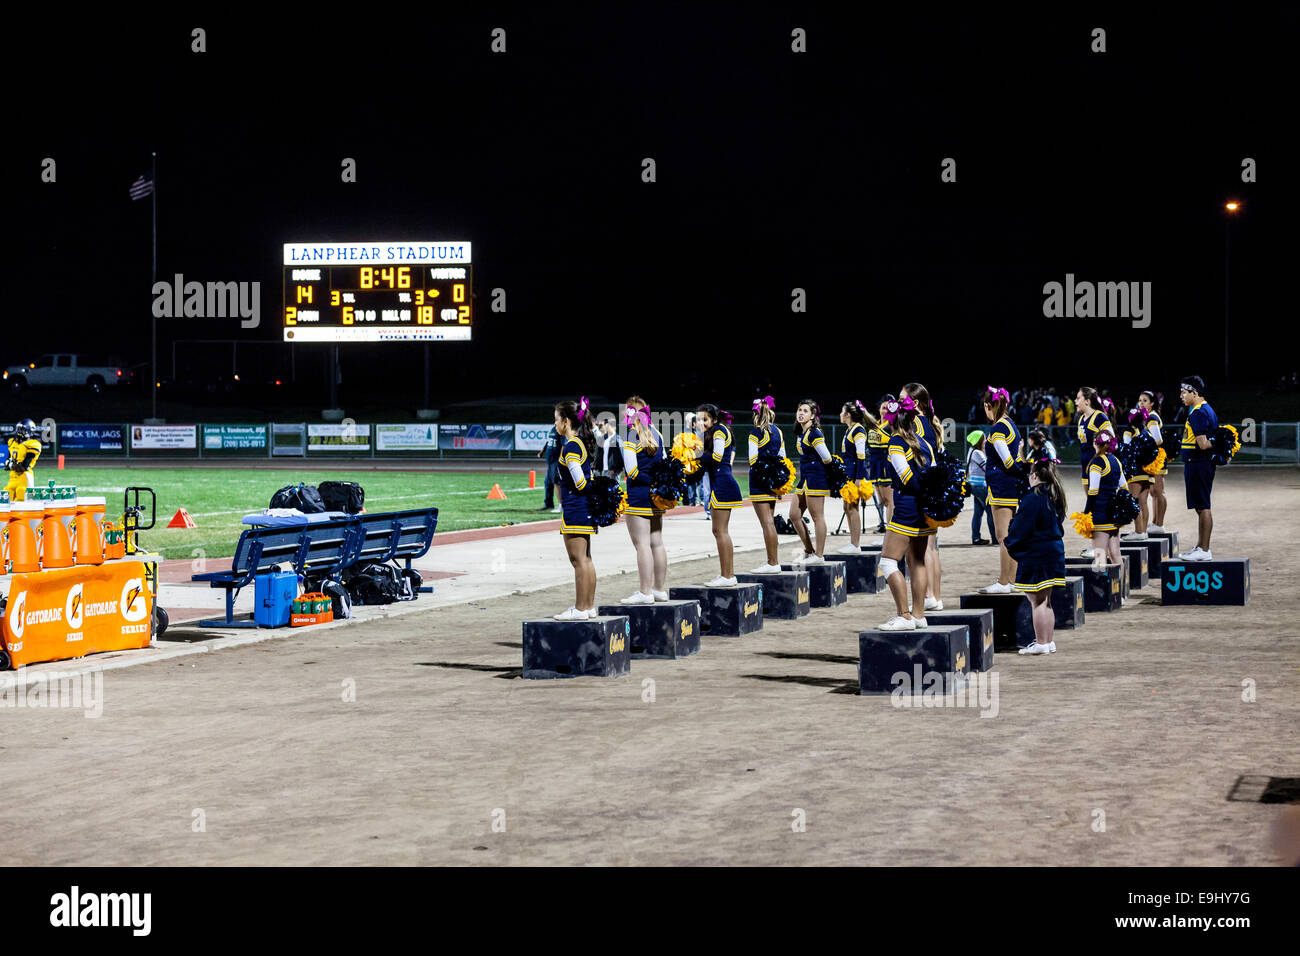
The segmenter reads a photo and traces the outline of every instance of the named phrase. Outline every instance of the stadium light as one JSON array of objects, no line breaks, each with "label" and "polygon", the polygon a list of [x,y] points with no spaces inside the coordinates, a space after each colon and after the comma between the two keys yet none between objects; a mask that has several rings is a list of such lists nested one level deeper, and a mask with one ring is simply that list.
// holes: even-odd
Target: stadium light
[{"label": "stadium light", "polygon": [[1237,201],[1230,201],[1225,204],[1225,210],[1231,213],[1235,212],[1239,209],[1240,205]]}]

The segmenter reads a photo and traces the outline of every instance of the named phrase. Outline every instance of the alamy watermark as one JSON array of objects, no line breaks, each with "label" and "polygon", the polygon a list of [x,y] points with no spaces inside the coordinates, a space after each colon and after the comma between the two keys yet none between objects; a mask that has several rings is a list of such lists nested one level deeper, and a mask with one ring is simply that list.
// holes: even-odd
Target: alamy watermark
[{"label": "alamy watermark", "polygon": [[1147,328],[1151,323],[1151,305],[1152,285],[1150,281],[1108,282],[1076,281],[1073,273],[1067,273],[1064,282],[1050,281],[1043,285],[1044,302],[1043,315],[1048,318],[1129,318],[1133,328]]},{"label": "alamy watermark", "polygon": [[241,327],[247,329],[257,328],[260,324],[260,281],[224,282],[185,282],[183,274],[177,273],[172,282],[163,281],[155,282],[151,290],[154,296],[153,315],[160,318],[218,318],[237,317],[241,319]]},{"label": "alamy watermark", "polygon": [[929,708],[967,707],[980,709],[980,718],[995,718],[999,712],[999,674],[994,671],[965,673],[957,672],[924,671],[920,663],[914,665],[912,673],[901,671],[891,674],[891,705],[900,708],[922,707]]},{"label": "alamy watermark", "polygon": [[0,708],[55,709],[81,709],[85,718],[99,718],[103,712],[103,671],[99,668],[75,672],[47,671],[26,675],[21,667],[0,679]]}]

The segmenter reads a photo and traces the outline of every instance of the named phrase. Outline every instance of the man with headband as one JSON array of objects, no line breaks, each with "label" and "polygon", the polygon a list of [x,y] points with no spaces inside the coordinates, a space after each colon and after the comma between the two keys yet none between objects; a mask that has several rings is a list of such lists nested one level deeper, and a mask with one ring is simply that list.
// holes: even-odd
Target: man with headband
[{"label": "man with headband", "polygon": [[1217,415],[1203,397],[1205,385],[1199,376],[1191,375],[1182,379],[1180,386],[1180,399],[1188,409],[1181,442],[1181,448],[1188,509],[1196,511],[1198,520],[1197,545],[1189,551],[1180,553],[1178,558],[1189,561],[1211,561],[1210,539],[1213,525],[1211,511],[1211,494],[1216,468],[1212,460],[1212,439],[1219,427]]}]

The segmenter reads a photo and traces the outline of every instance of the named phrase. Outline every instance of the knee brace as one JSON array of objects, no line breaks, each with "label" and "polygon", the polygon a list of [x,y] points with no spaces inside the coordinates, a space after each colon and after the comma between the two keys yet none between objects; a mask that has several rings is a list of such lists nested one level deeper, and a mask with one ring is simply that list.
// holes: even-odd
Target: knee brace
[{"label": "knee brace", "polygon": [[898,562],[893,559],[882,557],[879,563],[880,570],[883,578],[887,581],[891,575],[899,570]]}]

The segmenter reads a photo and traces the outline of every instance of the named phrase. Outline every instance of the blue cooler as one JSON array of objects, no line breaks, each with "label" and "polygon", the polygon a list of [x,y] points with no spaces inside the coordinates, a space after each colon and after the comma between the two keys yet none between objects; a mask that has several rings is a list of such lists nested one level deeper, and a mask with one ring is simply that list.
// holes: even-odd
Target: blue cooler
[{"label": "blue cooler", "polygon": [[254,620],[258,626],[271,628],[289,626],[291,619],[292,605],[298,594],[298,584],[297,575],[293,572],[276,572],[256,575],[254,582],[255,591]]}]

